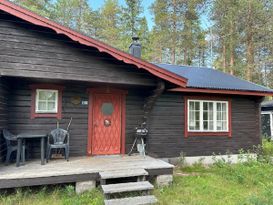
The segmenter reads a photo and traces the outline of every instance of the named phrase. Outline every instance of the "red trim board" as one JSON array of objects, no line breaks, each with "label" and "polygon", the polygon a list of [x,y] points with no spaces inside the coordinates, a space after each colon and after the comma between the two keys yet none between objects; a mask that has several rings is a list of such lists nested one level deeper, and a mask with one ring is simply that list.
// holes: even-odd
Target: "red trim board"
[{"label": "red trim board", "polygon": [[222,94],[239,95],[257,96],[273,96],[273,92],[265,92],[253,91],[249,91],[231,90],[214,89],[196,88],[184,88],[181,87],[177,88],[169,89],[169,91],[177,92],[181,92],[198,93],[207,93]]}]

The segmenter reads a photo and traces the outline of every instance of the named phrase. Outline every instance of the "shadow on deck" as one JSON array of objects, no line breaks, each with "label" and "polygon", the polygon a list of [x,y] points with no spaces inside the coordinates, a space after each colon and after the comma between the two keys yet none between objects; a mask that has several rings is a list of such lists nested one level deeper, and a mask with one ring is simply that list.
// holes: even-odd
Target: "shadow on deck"
[{"label": "shadow on deck", "polygon": [[0,166],[0,189],[30,186],[45,185],[69,183],[74,183],[83,181],[94,180],[99,181],[100,179],[99,173],[104,171],[119,170],[145,169],[148,173],[150,177],[161,175],[169,175],[173,173],[173,165],[167,163],[159,159],[156,159],[148,156],[144,157],[140,156],[128,156],[108,156],[86,157],[71,158],[69,162],[62,159],[49,161],[49,163],[45,165],[40,165],[40,161],[36,161],[26,162],[26,165],[19,167],[15,167],[15,164],[7,166]]}]

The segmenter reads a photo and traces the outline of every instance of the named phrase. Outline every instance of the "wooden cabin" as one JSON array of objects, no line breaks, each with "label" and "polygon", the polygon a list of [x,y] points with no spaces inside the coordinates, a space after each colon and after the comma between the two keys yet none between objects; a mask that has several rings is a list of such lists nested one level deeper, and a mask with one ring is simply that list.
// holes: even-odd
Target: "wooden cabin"
[{"label": "wooden cabin", "polygon": [[[250,149],[261,142],[260,125],[260,104],[264,96],[273,95],[273,90],[239,79],[235,77],[210,68],[201,68],[163,64],[154,64],[143,60],[138,56],[140,47],[137,43],[131,45],[131,54],[123,52],[92,38],[83,35],[4,0],[0,0],[0,113],[1,117],[0,128],[5,128],[17,134],[22,132],[45,133],[55,128],[58,121],[60,127],[65,128],[71,118],[73,118],[70,130],[70,144],[71,156],[116,155],[128,153],[135,138],[135,128],[145,122],[149,132],[145,142],[147,154],[157,158],[169,158],[178,157],[182,152],[188,156],[203,156],[215,153],[238,153],[239,149]],[[35,157],[39,152],[39,146],[38,142],[33,142],[31,148],[31,156]],[[3,137],[0,141],[0,158],[4,157],[6,152]]]}]

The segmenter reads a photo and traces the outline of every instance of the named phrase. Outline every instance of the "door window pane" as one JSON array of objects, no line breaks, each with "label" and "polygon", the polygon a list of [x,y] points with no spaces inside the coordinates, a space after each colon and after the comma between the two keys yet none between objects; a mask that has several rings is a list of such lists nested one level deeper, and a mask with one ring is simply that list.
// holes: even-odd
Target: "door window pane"
[{"label": "door window pane", "polygon": [[113,104],[109,102],[105,102],[107,103],[103,103],[101,108],[101,112],[105,115],[112,115],[112,114],[114,110]]}]

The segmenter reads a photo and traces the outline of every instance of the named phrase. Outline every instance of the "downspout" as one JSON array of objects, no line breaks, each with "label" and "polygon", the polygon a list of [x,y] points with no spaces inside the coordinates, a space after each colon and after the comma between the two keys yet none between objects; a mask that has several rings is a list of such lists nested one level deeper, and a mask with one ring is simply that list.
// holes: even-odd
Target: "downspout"
[{"label": "downspout", "polygon": [[160,80],[159,79],[157,85],[156,90],[155,88],[147,98],[146,96],[145,102],[143,108],[143,115],[142,124],[147,124],[147,121],[152,110],[157,100],[164,91],[165,89],[165,85],[164,81]]},{"label": "downspout", "polygon": [[[164,92],[165,88],[165,82],[162,80],[158,80],[157,86],[156,89],[155,88],[147,98],[146,96],[145,102],[143,108],[143,115],[142,124],[141,126],[146,128],[149,132],[149,127],[147,122],[153,108],[157,100],[161,95]],[[148,144],[149,138],[149,134],[148,134],[144,141],[144,144],[146,144],[146,152],[150,151],[149,150],[149,146],[147,146]]]},{"label": "downspout", "polygon": [[156,90],[155,88],[147,98],[146,96],[145,102],[143,108],[143,117],[141,123],[138,127],[135,128],[135,139],[132,146],[130,152],[127,154],[130,156],[134,149],[137,145],[137,141],[141,140],[142,147],[143,153],[141,153],[144,157],[145,155],[145,145],[147,140],[148,134],[147,122],[150,114],[157,100],[164,91],[165,89],[165,85],[164,81],[160,80],[159,79],[157,85]]}]

